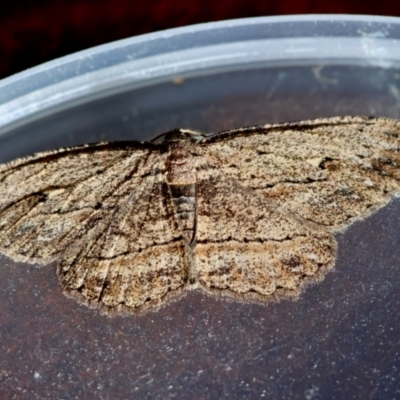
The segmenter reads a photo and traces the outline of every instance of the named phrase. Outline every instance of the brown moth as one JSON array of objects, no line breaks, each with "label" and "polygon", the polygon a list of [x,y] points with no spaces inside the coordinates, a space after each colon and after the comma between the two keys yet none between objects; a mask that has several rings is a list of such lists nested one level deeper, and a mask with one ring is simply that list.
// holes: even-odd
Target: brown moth
[{"label": "brown moth", "polygon": [[282,296],[297,296],[305,283],[321,279],[335,262],[337,244],[333,234],[387,203],[391,194],[400,190],[400,122],[384,118],[340,117],[293,123],[252,127],[207,135],[180,129],[163,134],[163,142],[123,142],[94,144],[42,153],[0,166],[0,252],[17,261],[41,264],[56,260],[58,275],[65,294],[74,296],[87,305],[100,307],[106,313],[139,311],[157,306],[189,289],[199,288],[209,293],[245,300],[267,301]]}]

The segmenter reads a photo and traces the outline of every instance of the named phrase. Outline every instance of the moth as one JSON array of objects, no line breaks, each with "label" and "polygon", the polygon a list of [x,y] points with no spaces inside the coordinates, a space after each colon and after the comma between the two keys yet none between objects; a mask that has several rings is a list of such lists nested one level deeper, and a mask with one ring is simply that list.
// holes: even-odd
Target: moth
[{"label": "moth", "polygon": [[56,259],[59,280],[65,293],[92,307],[99,307],[104,313],[134,313],[158,306],[188,290],[197,288],[211,294],[264,302],[284,296],[297,297],[306,283],[322,279],[335,262],[337,245],[334,234],[386,204],[400,187],[400,122],[386,118],[337,117],[310,121],[249,127],[207,135],[184,129],[171,130],[152,142],[121,142],[92,144],[36,154],[0,166],[0,252],[14,260],[45,265]]}]

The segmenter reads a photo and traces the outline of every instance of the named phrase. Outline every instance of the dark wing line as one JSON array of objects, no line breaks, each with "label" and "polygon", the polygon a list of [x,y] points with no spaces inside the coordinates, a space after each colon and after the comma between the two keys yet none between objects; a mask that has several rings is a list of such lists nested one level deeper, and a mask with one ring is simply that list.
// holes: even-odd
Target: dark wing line
[{"label": "dark wing line", "polygon": [[[98,240],[109,232],[113,222],[114,218],[118,213],[123,212],[126,205],[130,203],[134,206],[135,202],[130,201],[135,196],[136,192],[132,192],[123,203],[117,206],[112,210],[106,225],[96,236],[92,241],[92,244],[89,248],[81,247],[75,257],[70,266],[71,269],[76,263],[79,258],[83,252],[87,252],[91,250],[96,245]],[[141,163],[140,160],[136,164],[133,169],[133,170],[128,174],[130,178],[139,167]],[[142,159],[142,164],[146,164],[149,158],[151,151],[150,151],[147,156],[143,161]],[[108,275],[109,267],[103,281],[103,287]],[[78,293],[85,286],[84,283],[77,289]],[[99,295],[98,302],[101,298],[102,293],[104,290],[104,286]],[[62,272],[58,269],[58,274],[62,280]],[[75,239],[75,243],[83,237],[81,236]],[[85,278],[88,271],[88,268],[85,272]],[[129,180],[125,178],[124,183],[125,183]],[[154,179],[155,181],[156,175],[155,173]],[[147,205],[150,206],[150,201]]]},{"label": "dark wing line", "polygon": [[[32,208],[31,208],[27,210],[27,212],[20,216],[7,230],[3,229],[1,233],[7,233],[11,230],[12,230],[14,226],[33,211],[34,211],[39,203],[38,201]],[[29,198],[29,197],[36,196],[34,195],[39,196],[39,193],[32,193],[30,194],[22,197],[16,201],[8,204],[3,208],[0,208],[0,212],[6,211],[8,207],[9,208],[12,207],[18,203]]]},{"label": "dark wing line", "polygon": [[[107,267],[107,272],[104,277],[102,284],[102,288],[97,299],[98,302],[102,302],[104,295],[105,287],[106,289],[105,282],[106,282],[110,272],[111,261],[117,258],[112,258],[114,259],[109,259],[110,262]],[[151,196],[147,203],[146,214],[148,215],[150,207],[153,202],[154,198],[154,191],[151,191]],[[131,201],[134,196],[134,193],[132,193],[125,202],[124,205],[131,203],[131,210],[133,209],[135,202]],[[161,174],[159,173],[152,175],[153,180],[152,185],[153,189],[157,179],[157,177]],[[140,225],[139,232],[140,232],[147,221],[142,220]],[[111,226],[111,222],[108,226],[106,236],[109,231]],[[121,269],[121,264],[118,267],[118,274]],[[121,212],[121,207],[119,207],[118,211]],[[146,163],[148,159],[143,162]],[[136,200],[140,199],[139,196]],[[152,247],[155,247],[154,243]],[[141,249],[142,251],[146,249]]]},{"label": "dark wing line", "polygon": [[[234,138],[240,136],[248,136],[251,134],[263,134],[267,135],[273,132],[278,131],[284,134],[283,129],[294,129],[312,135],[317,135],[320,133],[313,131],[314,128],[326,126],[331,127],[333,123],[344,126],[344,125],[361,124],[373,125],[379,121],[388,123],[400,130],[400,121],[393,119],[384,117],[360,116],[349,117],[341,117],[325,118],[278,124],[273,124],[259,125],[214,133],[204,138],[198,145],[206,147],[209,143],[210,144],[223,140],[230,137]],[[271,188],[279,184],[286,183],[290,183],[294,184],[298,183],[302,185],[325,181],[327,179],[323,179],[319,180],[310,180],[306,182],[285,181],[281,181],[275,184],[264,187],[254,188],[259,189]],[[296,157],[287,157],[296,161]],[[320,170],[324,169],[322,165],[318,166]],[[331,161],[338,161],[338,159],[332,158]],[[272,152],[263,154],[273,154]]]},{"label": "dark wing line", "polygon": [[[90,144],[76,147],[66,148],[48,152],[38,153],[32,156],[16,160],[6,164],[0,165],[0,174],[5,173],[0,179],[0,184],[9,176],[15,172],[27,166],[54,160],[60,159],[60,156],[68,156],[75,154],[83,153],[87,151],[90,152],[98,150],[100,151],[107,150],[121,150],[149,149],[150,150],[146,157],[147,160],[151,153],[156,147],[153,145],[147,146],[147,143],[130,141],[125,142],[118,142]],[[81,179],[77,179],[73,184],[67,185],[51,185],[36,192],[31,193],[16,200],[20,201],[28,197],[36,194],[38,195],[50,190],[64,189],[75,186],[92,178],[96,174],[89,174]],[[129,179],[130,179],[137,169],[134,167],[132,171],[126,175],[124,179],[114,190],[118,189],[122,185]],[[15,201],[11,203],[4,203],[3,207],[0,207],[0,212],[15,204]],[[106,171],[116,160],[112,160],[101,170]],[[131,156],[131,152],[127,151],[124,159]],[[28,177],[30,178],[35,175],[36,171]],[[107,197],[108,193],[103,199]]]},{"label": "dark wing line", "polygon": [[156,144],[148,142],[130,141],[116,141],[114,142],[102,142],[69,147],[48,151],[35,153],[35,154],[17,159],[0,165],[0,173],[4,173],[10,171],[14,171],[21,167],[43,162],[47,162],[61,158],[63,156],[68,156],[81,153],[91,153],[104,150],[110,151],[117,150],[133,150],[140,149],[147,150],[152,150],[158,147]]},{"label": "dark wing line", "polygon": [[[128,182],[141,165],[146,164],[153,150],[157,149],[153,146],[150,146],[150,151],[145,156],[144,160],[139,160],[133,165],[131,170],[127,173],[117,186],[112,188],[112,191],[108,192],[102,197],[102,201],[111,196],[113,192]],[[94,175],[90,175],[82,179],[78,180],[70,185],[50,186],[38,192],[33,192],[21,197],[15,201],[4,205],[0,210],[2,212],[8,208],[13,206],[17,203],[32,196],[39,195],[48,190],[60,188],[74,187],[76,185],[89,179]],[[14,223],[11,226],[8,230],[11,230],[20,220],[24,218],[37,207],[38,203],[32,208],[30,209]],[[96,210],[92,208],[92,212],[88,215],[88,220],[94,216]],[[70,232],[66,232],[58,238],[61,240],[67,236]],[[37,158],[30,161],[34,162],[40,162],[45,158]],[[74,209],[68,211],[69,214],[81,210],[82,208]],[[81,239],[82,235],[76,235],[74,242],[76,242]],[[86,150],[88,146],[82,146],[75,150]],[[1,252],[6,255],[9,254],[5,249],[0,248]],[[57,160],[57,151],[51,152]],[[29,165],[29,162],[18,166],[19,167],[23,167]],[[132,152],[127,151],[125,156],[129,157]],[[38,259],[30,257],[36,262],[39,262]],[[110,210],[114,216],[115,213],[113,210]],[[136,142],[127,142],[125,143],[131,144]],[[124,142],[119,142],[118,145],[123,144]],[[11,172],[16,171],[12,167]],[[66,249],[60,249],[60,252],[64,251]],[[72,153],[66,153],[66,155],[70,155]],[[50,259],[54,259],[55,255]],[[25,260],[22,256],[21,260]],[[96,147],[96,145],[90,147]]]},{"label": "dark wing line", "polygon": [[[111,195],[113,191],[117,190],[123,185],[127,182],[128,182],[138,169],[140,165],[140,160],[138,160],[138,162],[134,165],[132,169],[117,186],[113,188],[111,192],[109,192],[102,197],[102,201],[107,198]],[[146,156],[147,157],[143,160],[143,164],[147,162],[151,154],[151,150]],[[112,214],[112,215],[111,219],[121,207],[117,207],[115,211],[111,210]],[[92,207],[91,209],[92,211],[88,217],[88,219],[92,217],[94,215],[95,211]],[[70,213],[82,210],[82,208],[78,208],[80,209],[74,209],[67,212]],[[130,200],[134,193],[132,193],[128,198],[123,204],[123,205],[128,201]],[[60,236],[60,240],[67,236],[69,232],[66,232],[64,235]],[[79,235],[81,236],[75,238],[75,241],[80,240],[82,235]]]},{"label": "dark wing line", "polygon": [[360,116],[355,116],[351,117],[343,117],[323,118],[312,120],[298,121],[286,123],[270,124],[250,126],[241,128],[213,133],[206,136],[204,138],[200,143],[205,144],[222,140],[230,136],[242,135],[246,135],[254,133],[261,134],[267,134],[276,131],[280,131],[285,128],[295,129],[301,131],[306,131],[311,128],[326,126],[330,126],[334,123],[339,125],[350,125],[356,123],[362,123],[371,125],[378,121],[385,121],[397,125],[400,130],[400,121],[384,117]]},{"label": "dark wing line", "polygon": [[[263,201],[266,202],[268,206],[272,209],[279,209],[280,212],[288,215],[290,212],[297,219],[304,223],[308,224],[309,228],[316,228],[318,229],[322,227],[325,228],[329,225],[320,224],[298,215],[291,210],[285,209],[277,206],[268,201],[267,199],[255,191],[265,188],[252,188],[248,186],[242,184],[240,181],[228,176],[222,171],[217,167],[212,164],[207,163],[207,167],[213,170],[218,171],[227,181],[231,181],[233,185],[242,190],[253,193],[251,194],[258,197]],[[317,181],[311,181],[306,183],[301,182],[298,184],[311,184]],[[196,243],[208,243],[205,241],[201,241],[197,240]],[[288,183],[286,182],[278,182],[281,183]],[[204,156],[207,160],[209,159],[205,156]],[[277,240],[278,243],[281,240]],[[324,179],[320,181],[325,181]],[[276,185],[272,185],[272,187]]]},{"label": "dark wing line", "polygon": [[[279,124],[274,124],[262,126],[257,126],[216,133],[206,137],[198,144],[206,150],[209,144],[217,143],[229,138],[234,139],[238,137],[248,137],[252,134],[257,135],[267,135],[277,131],[283,134],[288,130],[294,130],[312,135],[319,135],[315,128],[324,127],[332,127],[333,124],[339,126],[352,126],[356,125],[365,126],[374,126],[382,122],[386,129],[381,132],[386,134],[393,139],[398,140],[400,135],[395,133],[400,131],[400,121],[389,118],[382,117],[376,118],[374,117],[357,116],[353,117],[343,117],[325,118],[314,120],[303,121]],[[369,215],[388,202],[393,194],[398,193],[398,189],[386,193],[382,193],[386,196],[379,205],[375,204],[369,205],[364,213],[364,217]],[[336,231],[340,231],[348,226],[360,217],[348,216],[345,222],[341,224],[337,227]],[[332,226],[318,223],[311,221],[304,217],[297,216],[291,209],[290,211],[295,215],[308,223],[315,225],[328,227]],[[301,185],[325,181],[327,179],[322,179],[317,181],[300,182]],[[287,183],[297,183],[295,182],[288,182],[282,181],[278,184]],[[398,180],[394,175],[389,175],[394,179]],[[268,188],[275,186],[271,184]]]},{"label": "dark wing line", "polygon": [[[4,181],[8,177],[15,172],[17,172],[21,169],[35,164],[40,162],[40,163],[48,161],[60,159],[61,157],[54,156],[56,157],[45,157],[37,158],[33,159],[26,163],[17,165],[12,167],[8,170],[5,170],[4,176],[0,179],[0,183]],[[68,188],[85,181],[89,179],[96,174],[91,174],[83,178],[74,182],[74,184],[66,185],[58,185],[60,186],[52,185],[42,190],[60,189],[64,189]],[[112,160],[105,165],[101,165],[102,169],[100,170],[103,172],[111,166],[115,162],[116,161]],[[31,178],[41,171],[32,171],[32,174],[28,175],[27,174],[27,178]],[[126,152],[126,157],[130,157],[130,153]],[[68,156],[72,153],[69,153],[65,156]],[[1,168],[0,170],[0,174],[2,174]],[[77,155],[77,152],[72,152]],[[14,161],[21,161],[19,159]],[[41,154],[46,154],[44,153],[38,153]]]},{"label": "dark wing line", "polygon": [[[226,175],[217,167],[211,164],[207,164],[208,168],[218,171],[227,181],[231,181],[233,185],[237,187],[240,190],[250,192],[253,196],[257,196],[261,201],[265,202],[268,207],[273,210],[279,210],[279,212],[285,215],[289,215],[292,214],[292,218],[296,219],[302,223],[307,225],[308,229],[326,229],[327,225],[320,224],[303,217],[297,214],[291,210],[287,209],[277,206],[261,195],[255,191],[259,188],[252,188],[248,186],[242,184],[240,181]],[[282,242],[286,240],[292,240],[296,237],[303,236],[301,235],[297,235],[290,238],[279,240],[275,240],[275,242]],[[204,244],[209,242],[205,241],[196,240],[196,243]],[[240,243],[240,241],[236,241],[236,243]],[[246,242],[251,244],[251,241]],[[309,182],[309,184],[314,182]],[[233,241],[233,239],[228,239]],[[214,243],[210,241],[209,243]],[[215,243],[220,243],[216,241]],[[260,242],[264,243],[263,241]]]}]

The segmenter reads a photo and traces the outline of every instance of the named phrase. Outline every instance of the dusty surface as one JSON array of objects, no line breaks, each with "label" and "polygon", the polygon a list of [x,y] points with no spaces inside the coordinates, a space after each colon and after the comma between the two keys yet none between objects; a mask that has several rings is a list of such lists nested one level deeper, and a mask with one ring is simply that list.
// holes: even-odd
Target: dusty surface
[{"label": "dusty surface", "polygon": [[[367,399],[397,398],[399,394],[400,280],[399,266],[400,252],[400,201],[394,198],[388,205],[366,219],[357,221],[343,233],[337,233],[338,253],[335,266],[322,282],[307,288],[297,301],[282,300],[264,305],[227,300],[204,294],[201,290],[186,291],[186,296],[167,303],[158,312],[110,318],[63,296],[56,274],[56,264],[37,266],[0,257],[0,340],[2,351],[0,359],[0,396],[7,399],[93,399],[137,398],[152,399],[276,398],[311,399]],[[333,84],[318,80],[310,67],[299,68],[272,68],[186,80],[182,85],[165,84],[108,98],[66,111],[15,130],[12,135],[0,137],[0,160],[4,162],[35,152],[106,140],[143,140],[176,127],[185,127],[210,132],[268,122],[291,121],[338,115],[375,115],[400,119],[398,98],[393,95],[393,85],[397,85],[398,69],[367,67],[324,67],[321,75],[337,82]]]},{"label": "dusty surface", "polygon": [[397,398],[400,362],[398,352],[400,329],[399,273],[400,241],[397,233],[400,229],[400,201],[396,200],[363,222],[357,222],[344,233],[338,235],[339,252],[335,269],[327,275],[323,282],[308,288],[297,301],[280,301],[265,305],[228,302],[193,290],[177,301],[168,303],[158,311],[136,316],[108,318],[62,295],[55,271],[55,265],[40,269],[24,264],[13,264],[2,258],[0,273],[1,331],[2,355],[0,362],[0,392],[4,398],[27,399],[37,398],[110,399],[131,397],[149,399],[181,398],[186,399],[246,398],[250,399],[265,398],[327,399],[368,397],[379,400],[387,392],[389,398]]}]

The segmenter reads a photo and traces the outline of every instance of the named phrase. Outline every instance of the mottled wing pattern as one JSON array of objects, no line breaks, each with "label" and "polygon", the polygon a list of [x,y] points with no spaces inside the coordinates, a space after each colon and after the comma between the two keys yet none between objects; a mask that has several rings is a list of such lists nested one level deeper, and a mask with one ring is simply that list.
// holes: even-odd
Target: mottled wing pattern
[{"label": "mottled wing pattern", "polygon": [[165,134],[165,141],[160,145],[133,142],[91,145],[41,154],[0,166],[0,251],[14,259],[44,264],[58,257],[58,274],[65,293],[78,298],[88,305],[100,307],[107,312],[121,311],[136,312],[158,304],[188,288],[200,287],[209,292],[245,299],[257,298],[264,300],[281,295],[297,295],[303,283],[321,278],[335,262],[337,244],[332,234],[386,203],[392,193],[400,190],[400,122],[392,120],[345,117],[250,128],[211,135],[198,142],[192,131],[178,130]]},{"label": "mottled wing pattern", "polygon": [[188,277],[189,261],[186,257],[187,251],[178,223],[174,216],[173,205],[166,186],[163,169],[159,168],[156,174],[134,179],[118,190],[117,195],[126,198],[109,218],[101,220],[87,232],[89,236],[69,247],[63,255],[59,267],[59,272],[65,292],[77,296],[88,304],[99,305],[107,311],[133,311],[149,307],[164,301],[166,296],[176,295],[185,287]]},{"label": "mottled wing pattern", "polygon": [[68,149],[55,153],[45,153],[3,166],[0,172],[0,192],[5,193],[7,201],[0,202],[0,251],[13,258],[30,262],[46,263],[58,255],[58,272],[65,293],[77,296],[86,303],[102,307],[107,310],[123,309],[134,311],[158,302],[170,292],[179,292],[187,280],[187,263],[182,235],[174,216],[170,197],[165,195],[164,160],[158,151],[149,145],[114,143]]},{"label": "mottled wing pattern", "polygon": [[132,175],[139,166],[141,159],[149,154],[149,149],[145,148],[127,152],[122,146],[114,146],[106,144],[92,145],[40,154],[0,166],[0,235],[1,252],[16,259],[46,264],[68,245],[86,232],[86,225],[90,225],[109,214],[118,200],[112,193]]},{"label": "mottled wing pattern", "polygon": [[219,294],[241,298],[257,298],[265,300],[280,295],[297,295],[300,284],[306,280],[321,278],[321,274],[334,265],[336,252],[336,241],[330,233],[309,228],[295,217],[277,209],[273,202],[251,189],[244,187],[240,182],[221,173],[217,167],[204,166],[198,171],[196,267],[199,283],[203,289]]},{"label": "mottled wing pattern", "polygon": [[290,210],[303,218],[328,227],[333,231],[341,229],[350,223],[355,218],[359,218],[387,202],[390,194],[400,189],[400,122],[383,118],[343,117],[251,128],[233,133],[229,132],[213,135],[202,144],[202,151],[211,165],[218,166],[223,174],[254,190],[284,209]]}]

